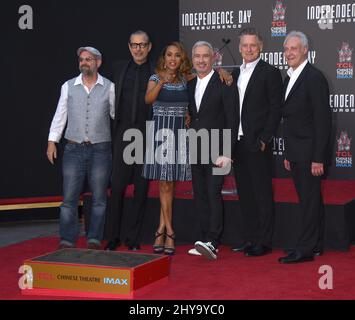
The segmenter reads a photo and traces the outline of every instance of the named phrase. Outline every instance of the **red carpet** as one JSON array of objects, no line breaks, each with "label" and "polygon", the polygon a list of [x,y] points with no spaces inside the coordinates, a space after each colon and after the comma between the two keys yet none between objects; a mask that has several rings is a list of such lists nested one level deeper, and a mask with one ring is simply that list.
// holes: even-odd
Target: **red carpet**
[{"label": "red carpet", "polygon": [[[322,183],[322,191],[325,204],[334,205],[341,204],[345,204],[355,199],[355,180],[324,180]],[[275,202],[296,203],[298,202],[298,197],[293,183],[291,179],[273,179],[274,198]],[[177,182],[175,193],[176,197],[186,199],[192,198],[192,187],[191,182]],[[158,187],[157,182],[154,181],[150,183],[149,193],[149,197],[158,197]],[[235,179],[229,176],[225,178],[224,189],[236,189]],[[238,196],[226,195],[222,198],[226,200],[233,200],[238,199]],[[126,191],[126,196],[132,196],[133,191],[133,187],[131,184]]]},{"label": "red carpet", "polygon": [[[335,205],[348,203],[355,198],[355,180],[324,180],[322,183],[322,191],[325,204]],[[273,179],[274,199],[277,202],[284,202],[295,203],[299,201],[293,183],[291,179]],[[21,198],[9,199],[0,199],[0,205],[21,204],[33,203],[54,202],[62,201],[62,196],[52,196],[48,197]],[[177,182],[175,192],[176,198],[187,199],[192,199],[192,186],[191,182]],[[150,184],[148,196],[153,198],[157,198],[159,193],[157,181],[152,181]],[[236,184],[234,178],[230,176],[225,177],[224,189],[236,189]],[[130,185],[126,191],[126,196],[130,197],[133,193],[133,185]],[[238,199],[238,196],[230,195],[225,195],[224,200],[234,200]]]},{"label": "red carpet", "polygon": [[[171,270],[169,281],[141,294],[137,293],[136,299],[149,300],[205,300],[274,299],[303,299],[307,300],[320,299],[355,299],[355,247],[346,253],[340,252],[328,252],[314,261],[296,265],[282,265],[277,262],[277,258],[284,254],[279,249],[266,257],[247,258],[240,254],[232,253],[228,247],[221,246],[218,261],[210,261],[203,258],[185,254],[190,246],[177,246],[177,254],[171,259]],[[18,287],[19,269],[24,259],[35,257],[56,250],[58,238],[39,238],[6,247],[0,249],[0,299],[62,299],[57,297],[23,296]],[[318,273],[319,267],[323,265],[330,265],[333,270],[333,290],[321,290],[318,285],[319,278],[323,275]],[[151,246],[144,246],[142,252],[151,253]],[[80,239],[79,247],[84,247],[84,239]]]}]

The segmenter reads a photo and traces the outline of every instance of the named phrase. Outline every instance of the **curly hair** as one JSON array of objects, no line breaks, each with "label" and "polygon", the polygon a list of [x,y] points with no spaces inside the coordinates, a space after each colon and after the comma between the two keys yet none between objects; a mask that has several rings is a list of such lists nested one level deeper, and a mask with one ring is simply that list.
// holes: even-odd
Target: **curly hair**
[{"label": "curly hair", "polygon": [[185,77],[190,74],[191,74],[192,64],[183,46],[180,42],[174,42],[176,41],[169,43],[162,51],[162,52],[159,57],[158,60],[155,72],[160,73],[164,72],[165,68],[164,69],[165,63],[165,57],[168,47],[173,46],[175,46],[180,51],[181,55],[181,64],[178,71],[180,77],[181,76]]}]

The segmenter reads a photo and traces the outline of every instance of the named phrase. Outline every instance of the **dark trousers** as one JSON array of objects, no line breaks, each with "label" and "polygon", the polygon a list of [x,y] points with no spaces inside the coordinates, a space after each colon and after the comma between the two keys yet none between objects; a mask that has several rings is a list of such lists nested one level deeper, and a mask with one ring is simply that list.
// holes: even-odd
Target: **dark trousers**
[{"label": "dark trousers", "polygon": [[245,140],[238,141],[236,146],[233,165],[241,209],[243,225],[242,226],[244,240],[249,241],[253,243],[270,247],[272,246],[272,239],[274,219],[274,207],[272,187],[271,152],[268,148],[263,152],[260,150],[252,152],[246,147]]},{"label": "dark trousers", "polygon": [[123,142],[123,135],[124,132],[123,127],[118,133],[114,141],[113,164],[111,183],[112,192],[109,212],[107,219],[108,226],[107,228],[109,240],[121,239],[121,224],[125,191],[127,186],[133,183],[134,187],[133,203],[133,207],[126,220],[128,224],[127,229],[127,236],[125,240],[125,244],[133,246],[138,245],[140,241],[140,237],[145,210],[149,181],[142,177],[142,164],[133,164],[129,165],[124,162],[123,155],[124,148],[131,142]]},{"label": "dark trousers", "polygon": [[199,218],[202,234],[202,241],[206,242],[207,241],[211,242],[216,249],[219,243],[223,228],[223,201],[221,193],[224,181],[224,176],[212,174],[213,165],[207,165],[197,164],[191,166],[192,174],[192,179],[194,199],[196,210]]},{"label": "dark trousers", "polygon": [[321,193],[321,178],[311,175],[311,162],[291,162],[291,173],[297,192],[299,199],[300,228],[300,233],[297,244],[295,249],[305,255],[311,255],[314,248],[322,250],[323,248],[324,222],[324,214],[325,216],[324,206]]}]

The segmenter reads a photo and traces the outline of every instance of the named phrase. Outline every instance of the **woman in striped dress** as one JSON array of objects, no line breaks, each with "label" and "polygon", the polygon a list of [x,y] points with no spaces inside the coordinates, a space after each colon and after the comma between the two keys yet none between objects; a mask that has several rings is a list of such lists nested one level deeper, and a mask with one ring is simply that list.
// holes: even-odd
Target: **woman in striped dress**
[{"label": "woman in striped dress", "polygon": [[188,162],[188,151],[186,143],[186,126],[185,122],[188,117],[188,96],[186,82],[191,79],[191,63],[182,45],[177,42],[171,42],[163,51],[157,63],[156,74],[152,75],[149,81],[145,98],[146,104],[153,104],[153,120],[150,124],[147,136],[148,142],[143,169],[143,177],[153,180],[159,180],[159,193],[161,206],[159,226],[155,234],[155,241],[153,248],[155,253],[164,253],[170,255],[175,254],[175,235],[172,224],[172,209],[174,194],[174,187],[175,181],[186,181],[191,180],[191,168]]}]

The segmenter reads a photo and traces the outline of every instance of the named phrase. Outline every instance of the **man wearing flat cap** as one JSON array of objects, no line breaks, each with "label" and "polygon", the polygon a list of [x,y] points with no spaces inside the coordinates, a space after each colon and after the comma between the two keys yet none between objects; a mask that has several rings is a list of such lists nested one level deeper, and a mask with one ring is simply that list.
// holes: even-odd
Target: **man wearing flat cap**
[{"label": "man wearing flat cap", "polygon": [[88,249],[100,249],[104,226],[107,201],[107,190],[111,169],[111,149],[110,116],[114,119],[114,84],[99,74],[98,70],[102,62],[102,55],[98,50],[92,47],[82,47],[77,50],[79,63],[80,75],[64,83],[61,89],[61,93],[57,108],[50,129],[47,152],[48,160],[53,164],[58,155],[56,145],[60,140],[66,125],[65,137],[66,141],[64,152],[62,169],[63,175],[63,202],[60,208],[60,248],[75,247],[79,232],[78,223],[78,202],[86,177],[92,194],[92,204],[90,220],[87,232]]}]

